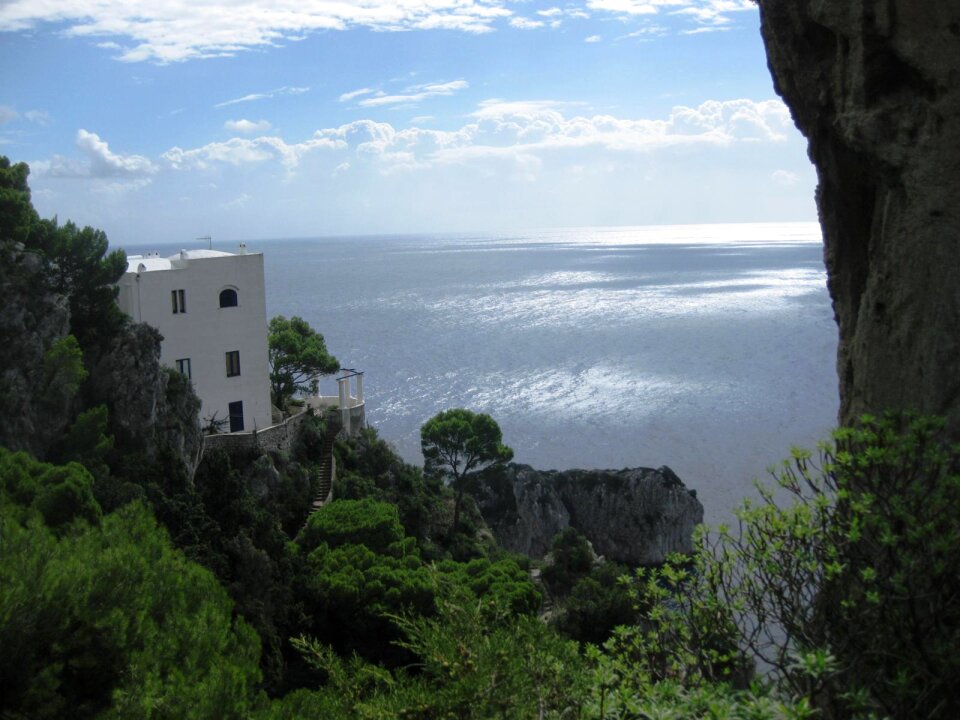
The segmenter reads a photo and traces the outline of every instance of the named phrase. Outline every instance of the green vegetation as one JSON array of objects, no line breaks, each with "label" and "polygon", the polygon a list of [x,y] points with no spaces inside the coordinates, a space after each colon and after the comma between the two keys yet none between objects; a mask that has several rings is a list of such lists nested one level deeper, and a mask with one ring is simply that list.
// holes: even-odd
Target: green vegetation
[{"label": "green vegetation", "polygon": [[960,453],[938,420],[905,416],[865,417],[856,428],[841,428],[817,456],[800,450],[774,474],[777,484],[740,508],[738,529],[701,530],[694,555],[636,571],[596,561],[585,539],[572,530],[558,535],[542,580],[556,601],[550,622],[540,619],[541,598],[526,561],[498,549],[469,495],[472,477],[511,458],[495,420],[460,409],[438,414],[422,428],[426,469],[407,465],[372,429],[337,444],[336,500],[307,517],[317,486],[324,423],[310,417],[290,453],[209,451],[194,474],[177,445],[195,434],[196,399],[178,373],[159,371],[156,426],[134,428],[116,418],[125,399],[112,393],[108,373],[115,343],[132,354],[140,341],[152,355],[156,334],[126,323],[111,311],[118,258],[98,231],[39,220],[29,201],[26,167],[0,159],[0,250],[3,287],[0,412],[0,505],[0,717],[261,718],[751,718],[954,718],[960,716],[955,680],[960,674]]},{"label": "green vegetation", "polygon": [[421,446],[425,464],[423,469],[427,475],[445,478],[457,492],[453,524],[455,528],[459,525],[460,513],[464,494],[479,471],[509,462],[513,456],[513,450],[502,443],[502,433],[497,423],[489,415],[458,408],[440,412],[421,427]]},{"label": "green vegetation", "polygon": [[339,368],[339,361],[328,352],[323,336],[312,328],[302,318],[295,316],[289,319],[278,315],[270,320],[268,339],[268,357],[270,368],[271,394],[274,405],[282,409],[297,392],[317,393],[317,376],[335,373]]},{"label": "green vegetation", "polygon": [[93,480],[81,465],[53,466],[0,450],[0,478],[3,484],[0,518],[0,612],[0,685],[5,687],[0,712],[5,717],[57,718],[102,716],[164,718],[242,717],[258,698],[257,639],[245,622],[233,619],[230,600],[210,572],[185,559],[143,506],[135,503],[104,517],[89,488]]}]

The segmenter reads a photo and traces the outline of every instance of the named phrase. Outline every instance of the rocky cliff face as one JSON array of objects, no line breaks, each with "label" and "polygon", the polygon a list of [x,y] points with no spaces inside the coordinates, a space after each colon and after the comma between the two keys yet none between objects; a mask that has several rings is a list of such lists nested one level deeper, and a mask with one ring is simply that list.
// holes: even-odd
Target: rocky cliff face
[{"label": "rocky cliff face", "polygon": [[25,450],[41,459],[46,459],[79,410],[105,403],[109,411],[109,430],[123,450],[182,463],[187,477],[193,477],[202,438],[198,420],[199,402],[188,383],[160,367],[160,334],[145,325],[127,325],[121,328],[100,357],[83,357],[89,376],[79,393],[64,388],[61,376],[46,362],[46,354],[70,333],[69,298],[49,289],[46,275],[49,271],[41,257],[19,244],[7,241],[0,243],[0,340],[0,445],[16,450]]},{"label": "rocky cliff face", "polygon": [[654,564],[662,562],[667,554],[674,552],[688,553],[692,551],[692,532],[703,517],[703,506],[668,467],[654,469],[539,471],[525,465],[511,463],[504,471],[484,476],[476,496],[483,517],[502,546],[512,551],[539,558],[549,552],[554,536],[568,525],[576,528],[590,540],[596,552],[610,559],[630,564]]},{"label": "rocky cliff face", "polygon": [[123,447],[138,450],[150,459],[164,454],[183,463],[188,477],[192,478],[198,464],[202,437],[198,416],[200,403],[183,377],[160,366],[160,333],[146,324],[129,324],[113,338],[109,351],[99,359],[91,370],[90,391],[96,402],[105,402],[110,412],[110,429]]},{"label": "rocky cliff face", "polygon": [[817,200],[825,243],[825,257],[840,336],[838,364],[842,422],[853,421],[860,413],[896,409],[914,409],[948,416],[954,436],[960,436],[960,202],[960,7],[960,3],[906,0],[759,0],[764,40],[776,88],[791,109],[796,124],[809,140],[809,154],[818,169]]},{"label": "rocky cliff face", "polygon": [[68,300],[65,296],[47,291],[43,276],[43,262],[37,254],[24,250],[23,246],[12,242],[2,242],[0,246],[0,308],[0,419],[0,445],[16,450],[25,450],[41,457],[52,441],[65,431],[74,397],[66,393],[58,393],[49,385],[56,380],[44,371],[44,355],[68,333],[70,317]]}]

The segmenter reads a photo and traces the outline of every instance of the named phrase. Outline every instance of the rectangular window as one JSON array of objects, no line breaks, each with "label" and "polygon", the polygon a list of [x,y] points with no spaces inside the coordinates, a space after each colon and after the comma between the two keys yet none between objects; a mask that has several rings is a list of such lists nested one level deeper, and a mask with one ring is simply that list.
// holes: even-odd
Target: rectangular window
[{"label": "rectangular window", "polygon": [[172,310],[173,314],[179,314],[186,313],[185,290],[181,289],[176,290],[172,290],[171,294]]},{"label": "rectangular window", "polygon": [[244,430],[243,404],[242,400],[228,403],[229,420],[230,424],[230,432],[239,432]]},{"label": "rectangular window", "polygon": [[184,375],[189,379],[192,379],[191,370],[191,363],[189,358],[185,359],[180,359],[176,360],[176,367],[177,371]]},{"label": "rectangular window", "polygon": [[241,372],[240,368],[239,351],[229,351],[225,353],[226,367],[226,373],[227,377],[239,376]]}]

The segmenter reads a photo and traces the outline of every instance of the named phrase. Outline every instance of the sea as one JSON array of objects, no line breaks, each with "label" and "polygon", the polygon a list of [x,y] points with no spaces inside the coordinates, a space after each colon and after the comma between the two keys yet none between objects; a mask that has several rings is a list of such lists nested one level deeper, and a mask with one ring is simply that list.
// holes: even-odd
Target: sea
[{"label": "sea", "polygon": [[[826,285],[820,229],[816,222],[577,228],[501,233],[429,234],[246,240],[248,251],[264,253],[268,317],[300,315],[321,333],[342,366],[363,371],[367,420],[409,462],[420,463],[419,427],[434,413],[460,406],[494,416],[519,462],[543,469],[651,467],[670,466],[702,500],[707,523],[729,522],[736,507],[794,446],[811,447],[829,434],[837,419],[836,328]],[[237,243],[213,242],[214,249],[237,251]],[[323,394],[336,394],[332,379],[321,382]],[[129,246],[128,252],[175,250]]]}]

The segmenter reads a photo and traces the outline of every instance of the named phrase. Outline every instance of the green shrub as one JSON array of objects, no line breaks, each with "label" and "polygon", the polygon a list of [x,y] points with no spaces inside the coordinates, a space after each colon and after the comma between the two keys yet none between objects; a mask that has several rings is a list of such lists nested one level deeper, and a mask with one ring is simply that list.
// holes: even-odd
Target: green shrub
[{"label": "green shrub", "polygon": [[332,548],[348,545],[364,545],[375,553],[385,553],[391,544],[398,542],[404,538],[404,531],[399,519],[399,514],[396,505],[368,499],[355,500],[335,500],[311,515],[298,540],[309,551],[323,543]]},{"label": "green shrub", "polygon": [[616,656],[631,660],[643,683],[669,678],[690,686],[707,679],[743,680],[750,660],[759,660],[784,697],[796,698],[830,717],[960,718],[960,699],[955,688],[960,672],[960,495],[960,447],[947,443],[942,420],[893,415],[882,418],[864,417],[858,427],[837,430],[832,444],[821,446],[817,462],[811,453],[799,450],[775,472],[776,489],[760,488],[760,502],[744,502],[736,534],[723,526],[713,535],[701,533],[701,549],[692,563],[639,572],[635,589],[643,617],[640,625],[618,634],[611,646]]}]

